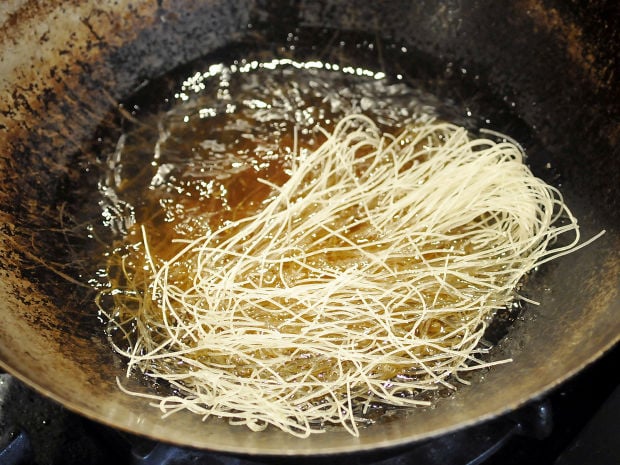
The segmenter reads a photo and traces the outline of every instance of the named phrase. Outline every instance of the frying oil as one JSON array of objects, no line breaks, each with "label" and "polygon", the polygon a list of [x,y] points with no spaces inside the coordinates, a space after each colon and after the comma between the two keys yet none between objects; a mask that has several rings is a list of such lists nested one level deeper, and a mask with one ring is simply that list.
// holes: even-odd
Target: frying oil
[{"label": "frying oil", "polygon": [[429,120],[438,116],[432,106],[433,96],[423,94],[401,82],[389,80],[383,71],[316,60],[300,61],[287,58],[254,59],[238,58],[229,63],[221,62],[209,64],[204,71],[186,76],[169,98],[170,107],[145,115],[140,115],[120,137],[108,162],[108,170],[100,188],[106,200],[104,215],[110,226],[124,234],[131,233],[133,223],[144,224],[159,239],[169,244],[171,236],[194,237],[255,212],[267,199],[272,189],[260,179],[279,186],[287,180],[287,169],[293,160],[318,147],[336,122],[347,114],[363,113],[374,119],[384,131],[397,133],[403,126],[419,120]]},{"label": "frying oil", "polygon": [[295,159],[320,146],[326,135],[342,117],[354,113],[366,114],[385,132],[396,134],[405,126],[434,119],[448,120],[475,131],[482,126],[511,131],[521,142],[529,137],[524,126],[507,112],[503,102],[484,90],[476,75],[471,76],[452,63],[443,63],[396,44],[386,44],[373,37],[322,30],[301,30],[289,35],[282,45],[273,45],[258,41],[234,44],[149,83],[120,106],[118,125],[106,135],[112,143],[107,152],[99,184],[99,203],[103,221],[94,226],[105,243],[97,279],[99,287],[125,279],[118,263],[110,264],[109,255],[122,256],[126,267],[137,270],[146,266],[140,244],[146,230],[151,253],[163,260],[173,257],[183,246],[183,242],[222,228],[261,209],[274,192],[269,184],[282,185],[288,178],[288,170]]}]

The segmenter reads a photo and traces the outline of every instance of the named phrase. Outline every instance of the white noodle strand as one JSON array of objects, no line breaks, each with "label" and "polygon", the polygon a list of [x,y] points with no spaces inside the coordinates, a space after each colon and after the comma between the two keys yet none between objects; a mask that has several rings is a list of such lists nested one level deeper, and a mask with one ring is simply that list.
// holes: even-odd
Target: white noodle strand
[{"label": "white noodle strand", "polygon": [[128,374],[137,368],[151,378],[167,381],[176,393],[163,396],[133,392],[156,403],[165,416],[185,409],[206,418],[223,417],[257,432],[270,424],[301,438],[324,430],[328,424],[340,425],[357,437],[364,413],[374,404],[401,406],[429,405],[423,394],[445,387],[454,389],[460,373],[492,366],[506,361],[484,362],[478,357],[486,351],[478,346],[490,317],[498,309],[511,304],[520,281],[532,268],[581,247],[578,225],[557,190],[535,177],[524,163],[523,150],[509,138],[487,131],[504,140],[472,139],[465,129],[447,123],[429,122],[405,130],[398,136],[384,135],[367,116],[352,115],[341,120],[318,150],[301,155],[294,135],[296,159],[290,165],[290,177],[281,187],[262,180],[273,190],[268,202],[256,213],[189,241],[176,240],[183,248],[167,261],[153,254],[143,226],[141,248],[146,269],[133,269],[123,261],[124,290],[111,292],[115,308],[103,310],[125,340],[114,348],[129,359]]}]

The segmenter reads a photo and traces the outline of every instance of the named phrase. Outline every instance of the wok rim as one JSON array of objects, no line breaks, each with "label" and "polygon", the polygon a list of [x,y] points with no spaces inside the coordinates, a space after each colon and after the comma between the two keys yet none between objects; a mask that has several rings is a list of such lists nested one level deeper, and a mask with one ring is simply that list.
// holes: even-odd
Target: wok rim
[{"label": "wok rim", "polygon": [[[38,383],[21,371],[0,359],[0,367],[24,384],[69,410],[90,420],[127,433],[140,435],[146,438],[175,446],[200,450],[225,453],[236,455],[284,457],[299,456],[310,457],[347,454],[365,452],[377,451],[408,446],[428,440],[436,439],[442,436],[481,424],[509,413],[547,394],[552,390],[574,377],[601,358],[612,351],[614,347],[620,343],[620,334],[597,350],[580,366],[565,372],[564,376],[557,378],[530,395],[523,395],[501,408],[496,410],[447,427],[430,430],[426,433],[402,437],[398,439],[348,445],[317,450],[298,449],[288,449],[284,451],[280,448],[255,448],[247,447],[242,444],[237,447],[215,447],[211,444],[192,440],[183,442],[153,434],[148,428],[140,428],[139,424],[131,427],[107,417],[102,417],[97,411],[80,407],[78,403],[51,390]],[[262,434],[254,432],[248,430],[246,434]]]}]

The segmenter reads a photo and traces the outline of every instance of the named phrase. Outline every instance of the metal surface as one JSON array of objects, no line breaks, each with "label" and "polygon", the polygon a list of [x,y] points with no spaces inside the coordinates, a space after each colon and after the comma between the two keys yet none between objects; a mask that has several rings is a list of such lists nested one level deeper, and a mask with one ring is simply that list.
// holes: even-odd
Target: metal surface
[{"label": "metal surface", "polygon": [[[82,2],[77,0],[38,2],[9,0],[0,7],[0,164],[0,359],[2,366],[46,395],[91,418],[113,426],[169,442],[217,450],[256,454],[322,454],[388,447],[424,439],[478,423],[519,406],[576,373],[616,343],[620,335],[620,174],[617,76],[618,16],[606,2],[563,5],[531,1],[509,2],[336,2],[167,1]],[[590,246],[542,269],[530,294],[541,304],[517,322],[494,356],[513,356],[514,363],[499,366],[433,409],[412,411],[409,415],[364,429],[358,439],[338,430],[302,440],[271,430],[256,434],[214,419],[203,423],[196,416],[179,414],[162,421],[157,410],[117,390],[115,378],[124,374],[122,361],[111,354],[86,293],[60,275],[74,271],[63,266],[74,251],[65,249],[62,193],[87,174],[80,155],[115,100],[121,100],[148,79],[263,27],[288,31],[298,25],[360,30],[416,48],[482,77],[536,134],[548,151],[543,161],[530,152],[533,167],[552,166],[587,238],[605,228],[606,234]]]}]

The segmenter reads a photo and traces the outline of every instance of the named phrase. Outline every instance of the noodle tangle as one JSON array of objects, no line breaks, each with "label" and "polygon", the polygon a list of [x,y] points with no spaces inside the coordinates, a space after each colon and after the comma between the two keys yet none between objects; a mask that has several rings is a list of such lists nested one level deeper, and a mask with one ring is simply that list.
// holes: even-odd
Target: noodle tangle
[{"label": "noodle tangle", "polygon": [[[364,414],[371,405],[406,406],[428,405],[428,393],[443,387],[454,388],[460,373],[490,365],[480,360],[480,340],[494,311],[512,304],[520,280],[532,269],[575,248],[580,238],[577,223],[557,190],[535,177],[524,163],[522,150],[512,142],[473,137],[463,128],[439,121],[410,125],[396,136],[383,133],[371,119],[358,114],[342,118],[318,149],[295,157],[287,168],[288,179],[281,185],[269,184],[271,194],[256,211],[191,239],[175,239],[176,253],[163,258],[149,245],[149,232],[143,224],[137,243],[111,254],[109,273],[113,286],[99,294],[99,307],[108,317],[116,350],[128,358],[128,375],[135,370],[171,385],[171,394],[132,393],[152,399],[165,415],[184,410],[206,417],[223,417],[256,431],[271,425],[301,437],[324,431],[327,425],[340,425],[355,436],[367,420]],[[567,233],[569,240],[556,241]]]}]

